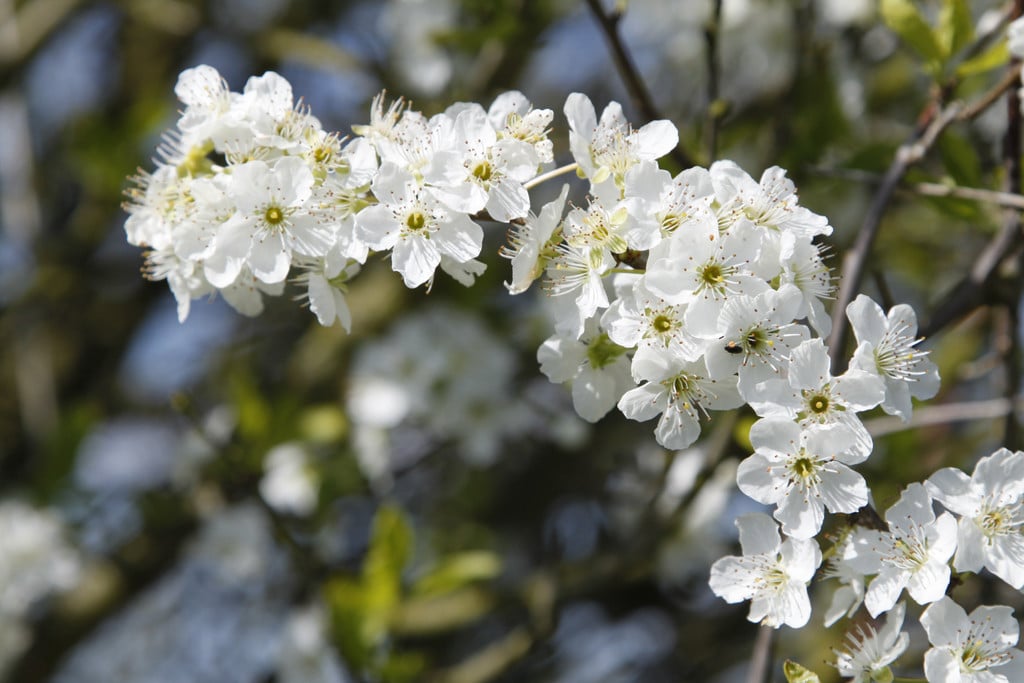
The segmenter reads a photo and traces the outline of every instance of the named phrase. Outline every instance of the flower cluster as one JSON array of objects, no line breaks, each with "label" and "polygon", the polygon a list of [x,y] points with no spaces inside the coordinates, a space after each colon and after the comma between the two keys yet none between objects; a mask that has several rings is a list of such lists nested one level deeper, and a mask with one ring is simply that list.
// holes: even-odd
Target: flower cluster
[{"label": "flower cluster", "polygon": [[[1024,675],[1020,652],[1011,648],[1018,641],[1018,628],[1010,607],[979,607],[968,617],[965,610],[947,596],[952,570],[962,573],[987,571],[1019,590],[1024,584],[1024,547],[1020,530],[1024,523],[1024,452],[1001,449],[978,461],[971,476],[955,468],[942,468],[923,483],[911,483],[885,514],[880,528],[854,527],[836,547],[828,573],[846,585],[836,593],[826,623],[835,621],[843,614],[853,615],[862,602],[873,618],[889,612],[889,623],[882,632],[852,637],[849,649],[839,653],[839,671],[860,681],[887,680],[882,671],[905,649],[891,624],[902,621],[903,607],[896,603],[904,589],[917,604],[928,605],[920,620],[933,647],[924,657],[924,672],[930,683],[952,683],[981,680],[1003,683],[1018,680]],[[880,651],[892,651],[892,656],[884,660],[876,657]],[[936,516],[935,502],[946,510]]]},{"label": "flower cluster", "polygon": [[234,93],[211,66],[198,66],[181,73],[175,91],[185,107],[174,130],[167,134],[154,172],[140,172],[126,202],[128,241],[147,248],[147,274],[153,279],[167,281],[178,302],[179,319],[186,319],[191,300],[217,291],[240,312],[253,316],[262,310],[262,294],[279,295],[289,275],[305,284],[310,307],[322,324],[351,326],[343,285],[357,272],[371,250],[391,252],[392,265],[410,288],[430,282],[438,267],[469,285],[484,266],[474,259],[481,251],[483,229],[468,216],[485,213],[503,222],[526,217],[530,199],[523,184],[553,157],[546,135],[552,112],[533,109],[519,92],[504,93],[487,111],[477,104],[458,104],[429,119],[396,101],[386,108],[382,97],[375,100],[370,124],[355,127],[359,135],[349,139],[324,131],[319,121],[294,100],[290,83],[274,72],[249,79],[242,93]]},{"label": "flower cluster", "polygon": [[[710,589],[728,602],[752,601],[749,619],[769,626],[803,627],[812,616],[807,586],[823,561],[818,541],[827,513],[854,513],[870,504],[869,486],[854,468],[870,457],[874,443],[858,415],[875,408],[908,421],[913,400],[937,394],[939,373],[919,344],[915,311],[903,304],[885,311],[864,294],[844,310],[857,342],[846,371],[834,376],[828,346],[832,278],[819,239],[832,233],[828,220],[800,205],[794,184],[778,166],[755,179],[730,160],[669,174],[657,162],[678,145],[678,131],[668,120],[633,128],[614,101],[599,114],[587,96],[574,92],[563,105],[573,163],[545,174],[555,155],[547,133],[555,115],[514,92],[502,94],[488,107],[460,102],[432,117],[377,96],[368,123],[354,127],[351,139],[324,130],[277,73],[251,78],[241,93],[232,93],[214,69],[202,65],[182,73],[175,91],[185,106],[153,172],[139,174],[126,204],[128,241],[147,248],[147,275],[168,281],[184,320],[192,299],[218,292],[239,311],[252,315],[262,310],[262,296],[281,294],[289,277],[300,286],[320,324],[351,327],[344,289],[372,253],[386,254],[407,287],[430,286],[439,268],[468,287],[482,271],[484,224],[507,224],[508,292],[521,295],[540,280],[555,328],[536,353],[542,371],[553,383],[570,384],[575,412],[592,423],[616,408],[629,420],[657,420],[654,437],[666,449],[685,449],[695,442],[711,412],[749,405],[758,418],[749,432],[753,452],[738,465],[738,490],[771,510],[737,519],[743,555],[720,558],[711,568]],[[841,583],[825,620],[829,624],[864,607],[875,618],[889,612],[885,627],[860,626],[836,655],[839,672],[858,681],[887,680],[888,666],[907,648],[902,593],[927,608],[922,620],[933,645],[923,667],[930,681],[973,680],[949,672],[1016,672],[1016,631],[1005,624],[1008,608],[979,608],[970,618],[946,596],[952,572],[988,571],[1018,589],[1024,586],[1024,453],[1002,450],[979,462],[972,477],[950,467],[908,487],[874,526],[845,528],[824,571]],[[500,407],[514,369],[511,352],[461,316],[447,312],[408,320],[393,337],[357,358],[348,400],[360,452],[392,457],[384,431],[405,423],[424,430],[427,438],[451,441],[471,462],[490,463],[503,439],[528,428],[532,418]],[[572,169],[589,184],[584,200],[570,204],[568,186],[534,214],[528,189]],[[449,422],[454,416],[473,426],[461,432]]]}]

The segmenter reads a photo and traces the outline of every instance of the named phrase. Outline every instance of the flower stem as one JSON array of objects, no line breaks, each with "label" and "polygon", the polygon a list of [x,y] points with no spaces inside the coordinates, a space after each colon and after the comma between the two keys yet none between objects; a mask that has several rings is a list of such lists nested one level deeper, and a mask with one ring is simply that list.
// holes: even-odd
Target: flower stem
[{"label": "flower stem", "polygon": [[574,171],[578,168],[578,164],[574,162],[537,176],[524,184],[524,188],[529,190],[549,180],[565,174]]}]

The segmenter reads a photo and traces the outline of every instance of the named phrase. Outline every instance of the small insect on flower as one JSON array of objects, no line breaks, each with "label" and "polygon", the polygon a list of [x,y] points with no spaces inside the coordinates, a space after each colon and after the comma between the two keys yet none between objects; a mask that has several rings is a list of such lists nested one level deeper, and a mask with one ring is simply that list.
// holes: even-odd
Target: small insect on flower
[{"label": "small insect on flower", "polygon": [[739,354],[743,353],[743,347],[735,341],[731,340],[725,344],[724,349],[727,353],[734,354]]}]

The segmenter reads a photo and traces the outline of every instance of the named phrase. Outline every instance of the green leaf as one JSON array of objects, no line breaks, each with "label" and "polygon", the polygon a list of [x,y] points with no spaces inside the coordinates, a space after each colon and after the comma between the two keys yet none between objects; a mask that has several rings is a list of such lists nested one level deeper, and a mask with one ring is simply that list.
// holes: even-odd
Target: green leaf
[{"label": "green leaf", "polygon": [[407,563],[411,554],[413,538],[411,526],[400,509],[390,505],[384,505],[378,511],[374,521],[371,537],[370,546],[364,567],[364,578],[380,575],[385,576],[396,585],[400,583],[401,572]]},{"label": "green leaf", "polygon": [[267,439],[272,421],[272,411],[269,403],[262,394],[253,378],[247,373],[243,372],[233,373],[230,379],[230,387],[238,422],[238,430],[244,438],[252,440]]},{"label": "green leaf", "polygon": [[391,652],[383,662],[375,668],[380,680],[386,683],[411,683],[423,679],[423,672],[427,665],[426,657],[422,653],[414,652]]},{"label": "green leaf", "polygon": [[354,666],[361,669],[366,667],[372,659],[374,642],[368,642],[363,624],[366,617],[365,594],[361,583],[344,578],[337,578],[328,582],[324,588],[325,600],[330,609],[332,629],[335,640],[341,652],[347,661]]},{"label": "green leaf", "polygon": [[494,596],[481,588],[469,587],[435,596],[416,597],[403,601],[392,614],[389,624],[390,632],[397,635],[429,635],[462,627],[479,619],[494,609],[495,601]]},{"label": "green leaf", "polygon": [[971,187],[976,187],[982,184],[982,172],[981,163],[975,146],[964,137],[951,130],[947,130],[938,140],[938,146],[947,173],[959,185]]},{"label": "green leaf", "polygon": [[788,683],[820,683],[819,676],[801,665],[791,660],[787,660],[784,664],[783,669],[785,675]]},{"label": "green leaf", "polygon": [[396,507],[386,505],[381,507],[375,517],[369,550],[363,566],[362,586],[365,614],[362,626],[364,638],[370,642],[377,642],[386,634],[392,613],[401,600],[401,580],[402,572],[411,554],[413,537],[410,525],[401,511]]},{"label": "green leaf", "polygon": [[885,23],[906,43],[920,55],[931,69],[937,73],[941,68],[945,55],[931,27],[922,16],[911,0],[882,0],[880,4],[880,10]]},{"label": "green leaf", "polygon": [[955,54],[974,38],[974,28],[967,0],[944,0],[940,13],[937,31],[937,39],[947,59]]},{"label": "green leaf", "polygon": [[955,75],[961,79],[974,75],[984,73],[990,70],[1006,65],[1010,58],[1007,42],[1002,40],[981,53],[962,63],[955,69]]},{"label": "green leaf", "polygon": [[500,574],[502,568],[500,557],[494,553],[486,551],[468,551],[448,556],[430,571],[418,579],[412,589],[412,593],[420,596],[435,595],[459,589],[472,582],[491,579]]}]

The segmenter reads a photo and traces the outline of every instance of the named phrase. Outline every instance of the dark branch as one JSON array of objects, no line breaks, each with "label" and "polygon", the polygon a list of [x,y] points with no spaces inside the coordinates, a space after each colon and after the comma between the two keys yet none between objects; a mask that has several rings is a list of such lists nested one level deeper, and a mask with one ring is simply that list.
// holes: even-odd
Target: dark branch
[{"label": "dark branch", "polygon": [[900,146],[877,191],[872,200],[854,244],[845,257],[841,283],[833,311],[833,328],[829,343],[833,373],[841,373],[845,368],[845,349],[848,332],[845,310],[859,290],[866,271],[866,265],[883,218],[893,195],[909,168],[923,158],[945,128],[958,118],[964,107],[961,103],[955,102],[946,106],[916,131],[907,142]]},{"label": "dark branch", "polygon": [[[613,60],[637,108],[646,120],[651,121],[665,118],[654,105],[653,100],[619,34],[618,27],[622,14],[616,11],[608,13],[604,9],[600,0],[587,0],[587,3],[605,35],[611,49]],[[693,167],[697,164],[680,145],[675,148],[671,154],[672,159],[683,168]]]}]

